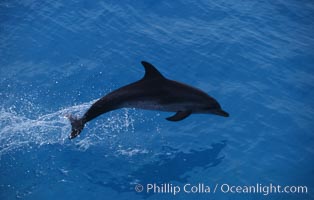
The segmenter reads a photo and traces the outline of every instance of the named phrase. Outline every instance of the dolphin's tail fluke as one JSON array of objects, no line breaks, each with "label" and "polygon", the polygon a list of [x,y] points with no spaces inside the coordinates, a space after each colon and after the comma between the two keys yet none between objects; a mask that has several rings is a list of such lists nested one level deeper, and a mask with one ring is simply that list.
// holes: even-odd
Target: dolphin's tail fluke
[{"label": "dolphin's tail fluke", "polygon": [[82,118],[78,119],[79,118],[74,117],[71,115],[69,115],[65,116],[69,119],[72,127],[71,135],[70,133],[69,139],[72,139],[79,135],[83,129],[85,124]]}]

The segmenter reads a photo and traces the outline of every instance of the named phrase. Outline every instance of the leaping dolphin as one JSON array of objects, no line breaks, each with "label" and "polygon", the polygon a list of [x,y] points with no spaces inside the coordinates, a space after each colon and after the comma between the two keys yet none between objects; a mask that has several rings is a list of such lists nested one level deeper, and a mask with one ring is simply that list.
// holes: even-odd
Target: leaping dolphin
[{"label": "leaping dolphin", "polygon": [[101,115],[110,111],[122,108],[137,108],[141,109],[165,111],[172,112],[177,112],[172,116],[165,119],[171,121],[180,121],[192,114],[200,113],[207,114],[213,114],[227,117],[230,115],[221,109],[221,107],[217,101],[204,92],[194,87],[165,78],[152,64],[144,61],[141,62],[145,69],[145,76],[140,80],[120,88],[106,95],[95,102],[81,118],[76,118],[70,115],[68,117],[72,126],[72,131],[69,137],[71,139],[79,135],[87,122]]}]

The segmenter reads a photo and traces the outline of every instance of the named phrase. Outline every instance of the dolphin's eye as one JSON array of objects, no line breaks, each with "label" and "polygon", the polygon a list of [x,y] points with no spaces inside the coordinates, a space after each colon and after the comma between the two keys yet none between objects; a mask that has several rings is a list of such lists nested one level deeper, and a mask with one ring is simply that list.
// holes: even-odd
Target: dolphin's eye
[{"label": "dolphin's eye", "polygon": [[212,106],[206,106],[206,108],[204,109],[208,110],[212,109]]},{"label": "dolphin's eye", "polygon": [[211,109],[220,109],[221,108],[219,104],[217,103],[213,103],[209,105],[208,104],[207,109],[213,110]]}]

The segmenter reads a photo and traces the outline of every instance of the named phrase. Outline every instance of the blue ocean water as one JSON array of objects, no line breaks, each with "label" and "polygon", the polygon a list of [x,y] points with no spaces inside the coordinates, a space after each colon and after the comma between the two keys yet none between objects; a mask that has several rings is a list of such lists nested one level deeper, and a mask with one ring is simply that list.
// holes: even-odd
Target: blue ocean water
[{"label": "blue ocean water", "polygon": [[[1,0],[0,5],[0,199],[180,199],[314,199],[314,134],[314,2],[310,0],[269,1],[265,0],[249,1],[204,1],[151,1],[119,1],[49,0],[45,1],[27,0]],[[226,118],[210,115],[193,115],[182,121],[174,123],[164,119],[174,113],[127,109],[123,109],[108,113],[88,123],[80,137],[69,140],[70,124],[64,116],[69,113],[82,115],[93,102],[107,93],[141,78],[145,72],[139,61],[143,60],[153,63],[165,77],[198,87],[217,99],[230,116]],[[222,192],[223,184],[233,186],[279,185],[284,186],[307,186],[307,192],[272,192],[240,193]],[[179,186],[182,192],[175,195],[171,192],[146,191],[147,184]],[[211,193],[189,193],[182,191],[185,184],[210,186]],[[134,189],[140,183],[145,191],[140,192]],[[213,192],[217,184],[218,190]]]}]

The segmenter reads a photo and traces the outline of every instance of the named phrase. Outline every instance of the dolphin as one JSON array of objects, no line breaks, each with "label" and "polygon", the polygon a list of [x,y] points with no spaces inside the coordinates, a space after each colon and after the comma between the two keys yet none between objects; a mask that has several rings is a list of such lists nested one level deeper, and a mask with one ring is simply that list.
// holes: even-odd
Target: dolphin
[{"label": "dolphin", "polygon": [[83,129],[85,124],[98,116],[113,110],[124,108],[136,108],[150,110],[154,110],[171,112],[175,112],[175,114],[165,119],[172,121],[179,121],[185,119],[190,115],[199,113],[204,114],[212,114],[227,117],[230,115],[223,110],[217,101],[204,92],[189,85],[165,78],[153,65],[145,61],[141,62],[145,69],[145,74],[142,79],[113,91],[96,101],[86,112],[81,118],[74,117],[70,115],[67,116],[72,124],[72,131],[69,137],[71,139],[79,135]]}]

